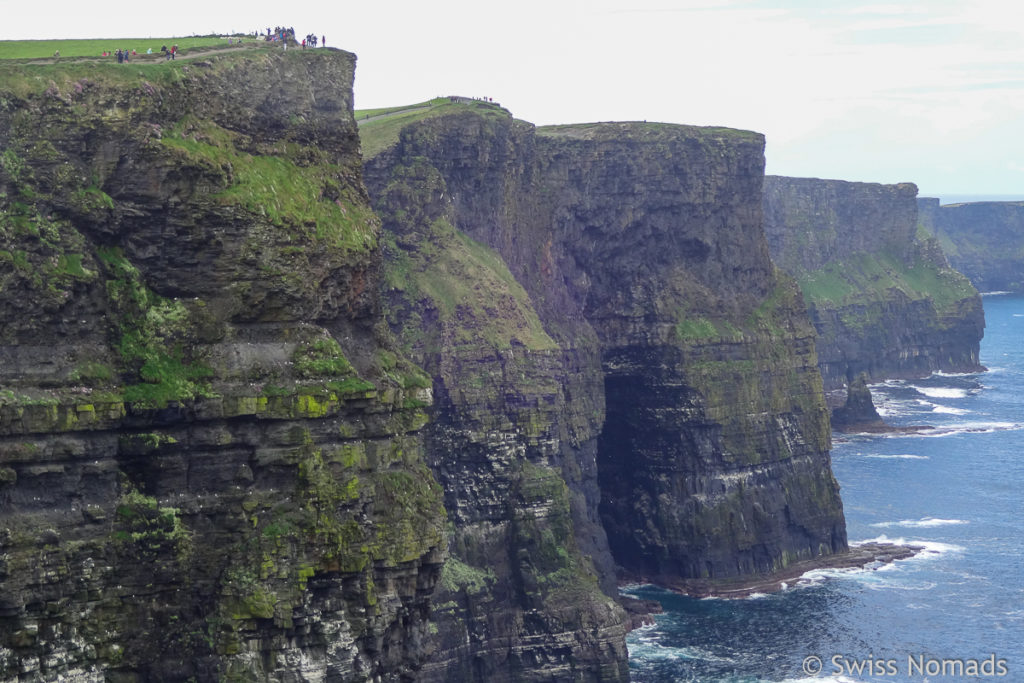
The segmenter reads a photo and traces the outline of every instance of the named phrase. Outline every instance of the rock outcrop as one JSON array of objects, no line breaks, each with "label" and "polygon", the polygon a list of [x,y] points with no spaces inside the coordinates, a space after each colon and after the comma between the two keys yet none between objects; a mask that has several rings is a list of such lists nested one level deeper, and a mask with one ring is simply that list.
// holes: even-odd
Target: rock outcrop
[{"label": "rock outcrop", "polygon": [[1024,202],[976,202],[941,206],[937,198],[918,198],[921,221],[927,231],[938,239],[951,264],[969,278],[973,285],[983,292],[1005,291],[1024,292]]},{"label": "rock outcrop", "polygon": [[871,380],[924,376],[934,371],[962,372],[979,370],[979,344],[985,326],[980,296],[965,277],[949,266],[937,242],[919,229],[916,199],[917,187],[909,183],[892,185],[770,176],[765,180],[764,203],[766,233],[774,262],[797,277],[818,335],[817,353],[826,390],[840,389],[862,372]]},{"label": "rock outcrop", "polygon": [[308,53],[249,50],[199,63],[176,62],[129,69],[107,64],[0,67],[0,319],[0,680],[395,680],[412,675],[423,659],[429,599],[445,558],[443,494],[426,466],[420,430],[430,398],[429,379],[393,350],[378,309],[379,223],[367,203],[350,97],[355,56],[337,50]]},{"label": "rock outcrop", "polygon": [[[761,229],[762,137],[741,131],[646,124],[599,124],[536,129],[495,107],[438,105],[395,126],[385,120],[363,124],[367,184],[388,235],[386,290],[390,321],[405,350],[434,375],[437,419],[427,430],[450,517],[458,520],[450,551],[467,580],[440,587],[435,595],[436,653],[424,671],[437,672],[435,680],[508,676],[485,663],[499,651],[523,679],[549,680],[535,662],[554,664],[575,675],[622,676],[623,669],[587,662],[587,647],[619,632],[618,619],[595,590],[608,577],[609,555],[630,574],[672,583],[691,578],[725,579],[763,574],[847,548],[842,511],[828,456],[829,433],[809,324],[795,283],[772,268]],[[567,630],[553,645],[536,639],[540,625]],[[584,623],[593,635],[587,644],[568,632]],[[576,620],[566,618],[567,596],[576,606]],[[515,495],[494,499],[495,488]],[[538,493],[523,497],[523,483]]]}]

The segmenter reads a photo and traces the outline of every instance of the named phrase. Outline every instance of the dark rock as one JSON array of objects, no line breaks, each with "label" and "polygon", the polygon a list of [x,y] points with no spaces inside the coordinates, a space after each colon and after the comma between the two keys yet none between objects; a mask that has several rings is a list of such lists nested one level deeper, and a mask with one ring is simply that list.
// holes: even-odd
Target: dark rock
[{"label": "dark rock", "polygon": [[[641,124],[598,124],[542,129],[469,106],[411,123],[382,142],[370,122],[363,126],[368,185],[390,241],[384,291],[393,330],[433,376],[437,419],[430,429],[431,465],[446,491],[446,507],[456,523],[446,581],[435,594],[436,651],[421,675],[426,680],[506,680],[511,670],[530,680],[545,680],[559,672],[592,681],[622,678],[620,634],[634,622],[584,586],[614,591],[611,560],[659,580],[740,577],[778,570],[801,560],[845,551],[846,536],[837,486],[830,470],[828,421],[813,355],[813,333],[794,282],[774,272],[761,231],[762,137],[741,131]],[[578,628],[586,624],[602,636],[582,641]],[[550,576],[559,576],[571,593],[552,591]],[[482,285],[474,288],[468,274],[489,271]],[[556,638],[537,639],[539,624]]]},{"label": "dark rock", "polygon": [[922,223],[927,231],[936,237],[952,265],[967,276],[980,291],[987,292],[1001,291],[1024,292],[1024,202],[975,202],[940,206],[939,199],[919,198],[918,203]]},{"label": "dark rock", "polygon": [[852,430],[856,431],[860,427],[884,424],[873,403],[870,391],[867,386],[867,377],[865,373],[861,373],[848,384],[845,404],[833,409],[831,423],[833,428],[841,431]]}]

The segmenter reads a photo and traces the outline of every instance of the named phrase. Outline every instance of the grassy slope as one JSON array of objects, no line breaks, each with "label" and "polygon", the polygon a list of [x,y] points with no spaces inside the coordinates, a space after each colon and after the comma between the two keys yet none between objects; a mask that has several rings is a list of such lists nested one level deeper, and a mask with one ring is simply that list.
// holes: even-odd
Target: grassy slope
[{"label": "grassy slope", "polygon": [[[54,53],[59,50],[61,58],[80,57],[100,57],[103,51],[113,52],[120,48],[137,51],[140,57],[150,48],[157,54],[162,46],[178,45],[180,52],[185,53],[189,50],[200,48],[206,49],[228,47],[228,37],[214,36],[183,37],[112,38],[73,40],[36,40],[0,41],[0,59],[37,59],[53,57]],[[248,42],[257,43],[251,37]]]},{"label": "grassy slope", "polygon": [[886,297],[886,292],[893,289],[900,290],[911,300],[931,299],[937,311],[941,314],[954,311],[958,302],[975,294],[968,280],[952,269],[941,267],[919,257],[910,265],[889,254],[877,254],[858,254],[839,262],[831,263],[816,271],[799,275],[800,284],[808,301],[827,307],[852,305]]}]

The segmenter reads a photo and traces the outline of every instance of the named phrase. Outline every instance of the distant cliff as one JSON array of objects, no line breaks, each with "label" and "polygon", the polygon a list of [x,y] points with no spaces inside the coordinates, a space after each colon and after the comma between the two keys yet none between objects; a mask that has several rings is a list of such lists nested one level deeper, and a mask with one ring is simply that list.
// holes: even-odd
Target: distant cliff
[{"label": "distant cliff", "polygon": [[[741,131],[644,124],[598,124],[535,129],[497,108],[436,106],[427,113],[395,112],[402,124],[364,124],[368,187],[385,226],[387,317],[404,348],[434,376],[437,418],[427,429],[433,467],[446,491],[446,507],[457,525],[449,548],[466,580],[441,586],[435,594],[436,652],[423,671],[427,680],[506,678],[499,665],[538,681],[552,665],[577,675],[612,676],[620,618],[596,590],[609,589],[611,559],[632,574],[671,584],[698,577],[719,580],[760,575],[847,548],[838,488],[830,470],[828,425],[813,350],[813,333],[794,282],[772,270],[761,228],[762,137]],[[553,641],[537,637],[553,629],[566,631]]]},{"label": "distant cliff", "polygon": [[983,292],[998,291],[1024,292],[1024,202],[979,202],[940,206],[938,199],[920,198],[918,204],[922,223],[927,231],[938,239],[951,264],[969,278],[974,285]]},{"label": "distant cliff", "polygon": [[949,266],[938,244],[919,228],[914,184],[889,185],[767,176],[764,191],[765,230],[773,259],[781,268],[793,274],[799,282],[818,335],[817,354],[826,389],[837,389],[863,372],[871,379],[922,376],[935,371],[971,371],[980,369],[978,357],[984,322],[980,297],[965,277]]}]

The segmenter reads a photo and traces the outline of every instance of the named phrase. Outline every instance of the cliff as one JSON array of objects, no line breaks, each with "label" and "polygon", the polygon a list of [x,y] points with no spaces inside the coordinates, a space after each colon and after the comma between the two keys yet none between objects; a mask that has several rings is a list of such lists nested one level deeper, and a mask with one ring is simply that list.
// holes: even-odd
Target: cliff
[{"label": "cliff", "polygon": [[378,309],[379,222],[368,205],[350,99],[355,56],[338,51],[280,53],[253,49],[211,59],[125,66],[87,62],[53,66],[0,66],[0,318],[0,680],[398,680],[419,667],[431,592],[444,561],[442,493],[426,467],[421,429],[430,398],[429,381],[393,349]]},{"label": "cliff", "polygon": [[764,188],[765,231],[774,261],[798,280],[818,335],[816,347],[826,390],[839,388],[863,372],[873,381],[885,378],[925,376],[934,371],[962,372],[980,370],[978,356],[984,321],[980,297],[965,277],[949,266],[938,244],[919,229],[915,186],[911,184],[890,185],[768,176]]},{"label": "cliff", "polygon": [[[726,580],[763,574],[847,548],[841,505],[828,460],[829,434],[810,328],[795,283],[772,268],[761,228],[762,137],[740,131],[646,124],[598,124],[537,129],[496,107],[440,101],[363,122],[367,185],[386,232],[385,296],[389,320],[405,351],[434,376],[436,421],[427,428],[450,517],[458,520],[450,546],[452,557],[477,581],[439,586],[433,618],[439,629],[426,681],[508,677],[488,662],[507,659],[521,678],[548,680],[535,662],[555,662],[578,677],[599,671],[591,653],[595,643],[617,658],[621,616],[600,594],[613,560],[629,574],[680,586],[690,579]],[[600,679],[625,675],[606,658]],[[554,642],[538,641],[538,629],[561,633]],[[592,634],[585,642],[570,633],[584,623]]]},{"label": "cliff", "polygon": [[999,291],[1024,292],[1024,202],[983,202],[956,204],[940,206],[939,199],[919,198],[918,203],[922,223],[927,231],[938,239],[951,264],[969,278],[973,285],[983,292]]},{"label": "cliff", "polygon": [[811,327],[796,283],[772,265],[762,229],[763,137],[743,131],[633,123],[536,128],[487,103],[442,102],[354,121],[352,107],[353,55],[335,50],[277,52],[254,47],[200,59],[148,64],[0,65],[0,360],[0,680],[447,680],[620,681],[629,678],[624,637],[631,620],[616,599],[616,572],[679,586],[763,577],[847,550],[841,503],[829,459],[829,429]]}]

